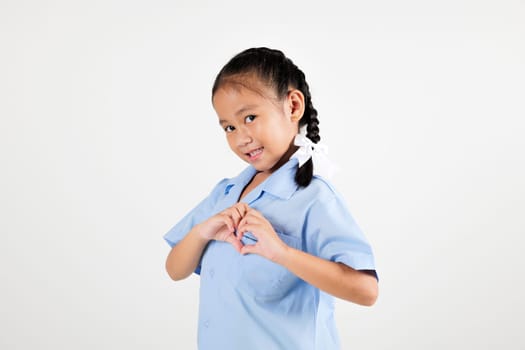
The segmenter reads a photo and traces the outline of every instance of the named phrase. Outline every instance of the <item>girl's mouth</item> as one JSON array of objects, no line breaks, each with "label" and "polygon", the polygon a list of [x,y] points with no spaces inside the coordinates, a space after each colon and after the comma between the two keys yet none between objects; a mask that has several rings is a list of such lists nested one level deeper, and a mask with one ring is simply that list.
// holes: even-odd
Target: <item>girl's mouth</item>
[{"label": "girl's mouth", "polygon": [[263,151],[263,147],[262,147],[255,149],[245,154],[249,157],[249,159],[252,161],[256,159],[261,155]]}]

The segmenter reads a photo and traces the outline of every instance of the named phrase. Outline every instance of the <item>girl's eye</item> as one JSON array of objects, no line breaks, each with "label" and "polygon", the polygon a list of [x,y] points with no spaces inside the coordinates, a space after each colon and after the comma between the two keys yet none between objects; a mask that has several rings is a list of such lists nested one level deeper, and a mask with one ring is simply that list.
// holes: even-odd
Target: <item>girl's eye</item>
[{"label": "girl's eye", "polygon": [[257,117],[254,115],[249,115],[245,117],[245,121],[246,123],[250,123],[254,121],[253,120]]},{"label": "girl's eye", "polygon": [[235,130],[235,128],[233,126],[229,125],[224,128],[225,132],[229,133]]}]

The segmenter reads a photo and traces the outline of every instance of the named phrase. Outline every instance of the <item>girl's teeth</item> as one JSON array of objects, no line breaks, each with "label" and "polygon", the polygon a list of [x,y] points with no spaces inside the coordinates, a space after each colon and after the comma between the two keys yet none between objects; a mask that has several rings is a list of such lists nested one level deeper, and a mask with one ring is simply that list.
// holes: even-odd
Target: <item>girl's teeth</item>
[{"label": "girl's teeth", "polygon": [[258,149],[254,151],[249,153],[250,156],[253,157],[258,154],[262,152],[262,149]]}]

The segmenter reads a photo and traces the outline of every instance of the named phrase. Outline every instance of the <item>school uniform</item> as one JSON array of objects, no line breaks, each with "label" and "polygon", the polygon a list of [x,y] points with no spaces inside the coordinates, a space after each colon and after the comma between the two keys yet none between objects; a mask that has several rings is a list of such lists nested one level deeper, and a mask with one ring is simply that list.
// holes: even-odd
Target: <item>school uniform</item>
[{"label": "school uniform", "polygon": [[[339,349],[339,341],[334,318],[334,297],[305,282],[281,266],[255,254],[241,255],[228,243],[220,241],[211,241],[206,248],[196,271],[201,277],[198,334],[198,345],[200,350],[219,349],[243,349],[260,350],[281,349],[320,350]],[[315,175],[308,187],[299,187],[293,179],[298,165],[294,157],[244,197],[242,201],[262,213],[272,225],[278,235],[287,245],[331,261],[343,263],[357,270],[375,270],[374,256],[371,247],[345,205],[344,201],[329,182]],[[250,166],[236,177],[220,181],[206,198],[191,211],[163,237],[173,247],[197,224],[237,203],[242,191],[256,173],[254,167]],[[246,233],[242,240],[244,244],[255,244],[256,238],[250,233]]]}]

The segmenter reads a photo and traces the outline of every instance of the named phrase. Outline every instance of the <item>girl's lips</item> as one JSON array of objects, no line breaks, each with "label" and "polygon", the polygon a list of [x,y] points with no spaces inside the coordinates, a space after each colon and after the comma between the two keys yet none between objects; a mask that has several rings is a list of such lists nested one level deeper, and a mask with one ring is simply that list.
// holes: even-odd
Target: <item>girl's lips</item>
[{"label": "girl's lips", "polygon": [[262,147],[255,149],[245,154],[249,157],[250,161],[253,161],[259,158],[263,151],[263,147]]}]

